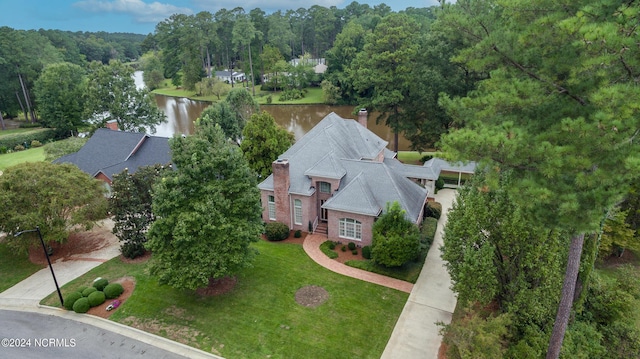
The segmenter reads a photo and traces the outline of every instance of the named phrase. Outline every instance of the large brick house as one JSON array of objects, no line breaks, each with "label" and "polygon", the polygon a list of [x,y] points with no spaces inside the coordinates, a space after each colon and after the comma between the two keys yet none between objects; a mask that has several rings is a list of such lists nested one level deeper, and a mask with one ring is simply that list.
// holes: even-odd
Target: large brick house
[{"label": "large brick house", "polygon": [[265,222],[277,221],[287,224],[291,229],[307,231],[311,228],[318,233],[327,233],[329,238],[344,242],[351,241],[363,246],[371,243],[373,222],[385,211],[387,203],[398,201],[405,211],[406,218],[417,224],[421,223],[429,190],[416,182],[435,181],[431,170],[420,166],[404,165],[395,158],[396,154],[386,148],[388,143],[366,128],[367,114],[363,109],[359,114],[358,121],[342,118],[334,113],[327,115],[323,120],[272,163],[274,173],[259,184],[263,206],[263,218]]}]

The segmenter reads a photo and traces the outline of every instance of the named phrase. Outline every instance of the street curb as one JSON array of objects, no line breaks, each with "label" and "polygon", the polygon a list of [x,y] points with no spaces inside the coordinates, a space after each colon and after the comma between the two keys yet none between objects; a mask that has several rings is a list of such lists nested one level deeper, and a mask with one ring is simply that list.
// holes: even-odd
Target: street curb
[{"label": "street curb", "polygon": [[5,303],[0,299],[0,309],[7,310],[38,313],[40,314],[51,315],[89,325],[118,334],[131,338],[163,350],[192,359],[224,359],[224,358],[187,345],[164,338],[144,331],[102,318],[84,314],[80,314],[59,308],[42,305],[39,304],[35,307],[23,305],[13,305]]}]

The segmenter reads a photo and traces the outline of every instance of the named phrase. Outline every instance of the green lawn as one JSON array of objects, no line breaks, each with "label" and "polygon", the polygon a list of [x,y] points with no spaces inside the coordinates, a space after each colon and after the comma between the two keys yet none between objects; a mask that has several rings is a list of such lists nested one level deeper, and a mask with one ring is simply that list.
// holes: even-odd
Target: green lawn
[{"label": "green lawn", "polygon": [[257,96],[256,99],[260,105],[269,103],[267,99],[270,95],[272,99],[271,105],[288,104],[294,104],[298,105],[303,104],[323,104],[324,102],[323,94],[321,88],[307,88],[306,91],[305,97],[301,99],[286,101],[280,101],[279,98],[283,91],[273,92],[261,92],[260,96]]},{"label": "green lawn", "polygon": [[36,272],[44,267],[31,263],[26,254],[21,255],[17,255],[11,252],[6,243],[0,243],[0,292],[2,292]]},{"label": "green lawn", "polygon": [[37,162],[45,160],[44,147],[38,147],[22,151],[15,152],[4,154],[0,154],[0,170],[3,171],[7,168],[20,163],[27,162]]},{"label": "green lawn", "polygon": [[[135,277],[137,283],[134,293],[110,319],[122,323],[136,326],[208,351],[212,350],[227,358],[380,358],[409,294],[332,273],[309,259],[300,245],[260,241],[254,245],[260,252],[252,266],[239,273],[237,285],[232,292],[220,296],[202,298],[188,291],[181,291],[158,285],[155,279],[148,276],[145,264],[124,264],[117,258],[94,269],[84,276],[63,287],[63,292],[67,293],[82,285],[87,285],[98,276],[111,279],[127,275]],[[295,294],[298,289],[308,285],[322,286],[330,293],[327,302],[315,308],[305,307],[296,303]],[[56,306],[55,292],[42,302]]]},{"label": "green lawn", "polygon": [[12,129],[0,130],[0,137],[7,135],[12,135],[14,134],[27,132],[32,131],[35,129],[33,128],[16,128]]},{"label": "green lawn", "polygon": [[435,152],[427,152],[407,151],[399,151],[397,156],[398,160],[404,163],[409,164],[414,164],[421,165],[424,163],[421,161],[421,158],[427,155],[431,155],[431,156],[435,155]]}]

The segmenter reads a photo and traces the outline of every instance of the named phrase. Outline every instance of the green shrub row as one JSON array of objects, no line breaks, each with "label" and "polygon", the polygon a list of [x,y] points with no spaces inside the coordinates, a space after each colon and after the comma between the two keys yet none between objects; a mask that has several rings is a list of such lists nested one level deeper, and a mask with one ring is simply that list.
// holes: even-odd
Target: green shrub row
[{"label": "green shrub row", "polygon": [[426,217],[423,221],[421,226],[420,237],[421,244],[427,247],[430,247],[434,239],[437,229],[437,219],[432,217]]},{"label": "green shrub row", "polygon": [[440,218],[441,217],[442,209],[442,204],[438,202],[428,202],[426,206],[425,207],[425,211],[424,216],[427,217],[431,217],[436,219],[436,220]]},{"label": "green shrub row", "polygon": [[320,245],[320,250],[331,259],[334,259],[338,257],[337,253],[333,251],[334,250],[336,245],[335,242],[327,240]]},{"label": "green shrub row", "polygon": [[34,141],[36,141],[36,144],[40,144],[48,142],[57,138],[56,130],[50,129],[36,129],[32,131],[16,133],[8,135],[0,136],[0,148],[13,149],[17,146],[24,146],[25,142],[28,145],[33,145]]},{"label": "green shrub row", "polygon": [[265,235],[268,240],[273,241],[280,241],[288,238],[290,230],[286,224],[278,222],[270,222],[265,225]]},{"label": "green shrub row", "polygon": [[91,308],[103,304],[108,299],[114,299],[121,295],[124,291],[123,286],[119,283],[108,283],[107,279],[99,278],[93,282],[93,286],[89,287],[81,287],[75,292],[68,294],[64,299],[64,307],[69,310],[73,310],[78,313],[86,313]]}]

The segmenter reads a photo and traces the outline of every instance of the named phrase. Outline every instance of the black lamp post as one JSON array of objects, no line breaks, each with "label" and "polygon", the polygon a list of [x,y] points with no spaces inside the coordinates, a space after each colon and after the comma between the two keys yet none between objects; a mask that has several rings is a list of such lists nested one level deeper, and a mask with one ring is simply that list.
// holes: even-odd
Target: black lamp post
[{"label": "black lamp post", "polygon": [[62,307],[64,304],[62,295],[56,279],[52,265],[50,259],[49,254],[43,239],[39,226],[36,226],[36,229],[20,231],[14,234],[15,238],[25,233],[37,232],[44,252],[51,272]]}]

